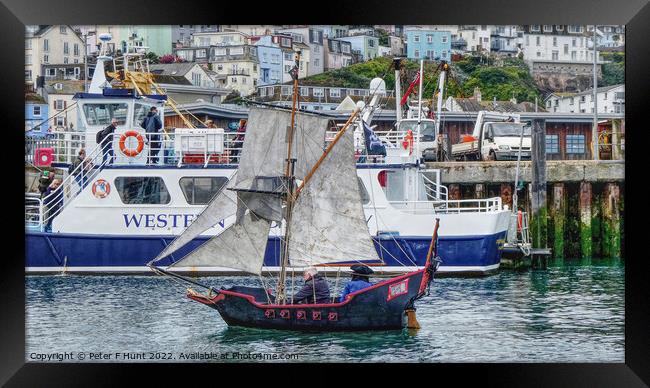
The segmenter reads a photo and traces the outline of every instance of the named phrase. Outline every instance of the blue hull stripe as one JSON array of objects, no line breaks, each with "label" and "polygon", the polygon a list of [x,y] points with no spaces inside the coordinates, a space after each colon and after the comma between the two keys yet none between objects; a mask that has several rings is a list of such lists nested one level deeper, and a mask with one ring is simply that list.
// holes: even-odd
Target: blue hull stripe
[{"label": "blue hull stripe", "polygon": [[[80,266],[89,267],[142,266],[157,255],[164,247],[172,241],[174,237],[145,236],[91,235],[54,233],[27,232],[25,240],[26,246],[26,267],[54,267],[61,266],[65,260],[68,267]],[[439,237],[439,254],[445,267],[482,266],[494,265],[500,263],[502,242],[505,237],[505,231],[493,235],[445,237]],[[396,236],[374,238],[374,243],[380,257],[387,266],[413,265],[413,258],[419,267],[424,265],[430,242],[430,237]],[[280,238],[270,237],[267,245],[264,266],[280,266]],[[165,266],[184,256],[206,241],[208,237],[195,239],[169,257],[160,261],[158,265]],[[356,263],[355,259],[351,257],[349,263]]]}]

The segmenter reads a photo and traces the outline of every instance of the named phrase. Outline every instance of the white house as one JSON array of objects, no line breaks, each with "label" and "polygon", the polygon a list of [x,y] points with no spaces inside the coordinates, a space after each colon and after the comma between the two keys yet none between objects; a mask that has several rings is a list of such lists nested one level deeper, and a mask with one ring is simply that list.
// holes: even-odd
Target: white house
[{"label": "white house", "polygon": [[70,25],[49,25],[47,26],[26,26],[25,55],[25,82],[36,86],[37,77],[44,75],[43,64],[68,64],[83,63],[83,49],[84,42]]},{"label": "white house", "polygon": [[197,87],[208,88],[215,88],[216,86],[215,81],[209,76],[204,68],[197,63],[186,62],[184,63],[154,64],[149,65],[150,72],[157,75],[176,76],[181,76],[188,80],[193,85]]},{"label": "white house", "polygon": [[[580,93],[554,93],[549,95],[545,100],[546,110],[550,112],[573,113],[594,113],[593,88]],[[599,114],[612,113],[625,113],[625,84],[597,88],[597,106]]]},{"label": "white house", "polygon": [[54,118],[47,124],[56,130],[75,130],[80,128],[78,121],[77,107],[73,98],[76,93],[84,91],[84,82],[77,80],[54,80],[45,82],[44,94],[49,106],[49,115]]}]

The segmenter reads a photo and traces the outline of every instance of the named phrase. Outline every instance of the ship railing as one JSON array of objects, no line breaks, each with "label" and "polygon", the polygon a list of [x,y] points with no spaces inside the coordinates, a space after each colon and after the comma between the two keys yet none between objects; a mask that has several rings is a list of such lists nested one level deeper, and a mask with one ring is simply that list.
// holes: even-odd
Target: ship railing
[{"label": "ship railing", "polygon": [[[61,182],[58,188],[53,191],[48,195],[43,197],[40,210],[40,222],[39,229],[42,231],[49,228],[48,227],[56,216],[62,212],[65,207],[77,196],[83,191],[83,190],[107,164],[111,162],[110,157],[103,158],[103,149],[98,145],[88,152],[84,161],[74,168]],[[97,164],[93,165],[92,161],[99,161]]]},{"label": "ship railing", "polygon": [[64,131],[56,131],[47,135],[43,138],[25,137],[25,163],[36,164],[34,159],[36,150],[40,148],[51,148],[53,152],[53,162],[58,163],[72,163],[75,159],[80,148],[85,148],[86,132]]},{"label": "ship railing", "polygon": [[30,230],[35,230],[42,231],[43,221],[43,202],[38,193],[26,193],[25,200],[25,227]]},{"label": "ship railing", "polygon": [[[199,164],[204,166],[217,164],[238,165],[243,143],[243,133],[231,132],[225,132],[222,140],[219,134],[210,133],[198,134],[183,134],[170,131],[158,133],[141,133],[146,145],[143,150],[146,156],[136,160],[123,155],[119,148],[120,135],[116,135],[112,139],[114,158],[114,164],[119,165],[131,164],[144,165],[163,165],[170,166],[195,165]],[[40,139],[25,137],[25,162],[29,164],[35,164],[35,151],[40,148],[51,148],[53,152],[53,163],[72,164],[77,157],[79,149],[86,147],[86,132],[57,132],[45,138]],[[217,152],[216,142],[223,142],[222,150]],[[152,136],[158,137],[160,142],[152,142]],[[96,164],[102,159],[97,153]]]},{"label": "ship railing", "polygon": [[[421,170],[420,173],[422,177],[425,188],[425,192],[428,199],[433,201],[440,200],[446,201],[448,198],[448,188],[440,183],[440,170],[434,169],[428,169],[426,170]],[[435,182],[426,175],[429,174],[434,174],[436,178]]]},{"label": "ship railing", "polygon": [[480,213],[496,212],[503,210],[501,197],[492,197],[494,198],[478,199],[452,200],[416,201],[388,201],[392,206],[397,208],[401,211],[414,214],[441,214]]}]

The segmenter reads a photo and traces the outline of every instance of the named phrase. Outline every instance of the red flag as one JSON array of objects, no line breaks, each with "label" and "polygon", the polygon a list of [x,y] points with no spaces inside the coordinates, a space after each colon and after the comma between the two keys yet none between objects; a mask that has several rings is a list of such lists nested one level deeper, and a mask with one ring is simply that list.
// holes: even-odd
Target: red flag
[{"label": "red flag", "polygon": [[404,105],[406,103],[407,99],[408,95],[409,96],[416,84],[418,84],[420,79],[420,73],[418,72],[415,79],[410,85],[401,100],[400,105]]}]

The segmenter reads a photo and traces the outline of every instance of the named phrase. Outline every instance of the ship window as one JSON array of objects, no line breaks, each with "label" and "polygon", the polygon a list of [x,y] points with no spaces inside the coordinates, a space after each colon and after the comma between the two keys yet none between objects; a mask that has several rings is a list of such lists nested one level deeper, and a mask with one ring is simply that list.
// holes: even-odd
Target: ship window
[{"label": "ship window", "polygon": [[406,194],[404,188],[405,174],[403,170],[386,170],[386,177],[385,186],[382,187],[385,192],[387,198],[389,202],[398,201],[406,201]]},{"label": "ship window", "polygon": [[101,104],[90,103],[90,104],[83,104],[83,111],[88,125],[109,125],[112,118],[116,118],[118,121],[118,125],[124,125],[126,122],[126,118],[128,111],[128,105],[125,103]]},{"label": "ship window", "polygon": [[221,190],[221,189],[229,180],[225,177],[182,177],[179,182],[184,195],[189,205],[204,205],[208,203],[213,196]]},{"label": "ship window", "polygon": [[162,177],[117,177],[115,180],[115,186],[123,203],[126,204],[168,204],[170,201],[170,196]]},{"label": "ship window", "polygon": [[151,105],[146,105],[138,103],[137,103],[133,106],[135,107],[134,112],[134,118],[133,125],[139,128],[141,123],[150,110],[151,109]]}]

